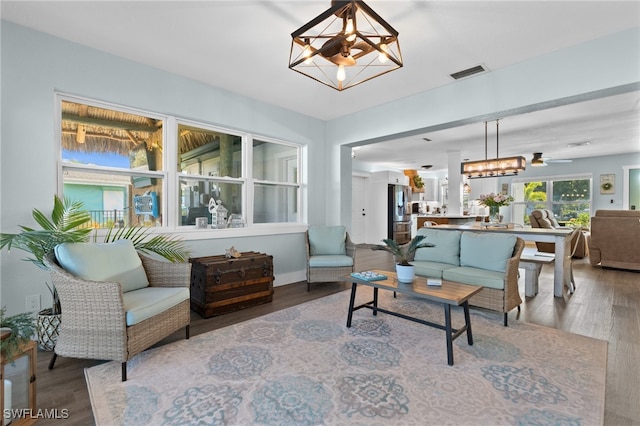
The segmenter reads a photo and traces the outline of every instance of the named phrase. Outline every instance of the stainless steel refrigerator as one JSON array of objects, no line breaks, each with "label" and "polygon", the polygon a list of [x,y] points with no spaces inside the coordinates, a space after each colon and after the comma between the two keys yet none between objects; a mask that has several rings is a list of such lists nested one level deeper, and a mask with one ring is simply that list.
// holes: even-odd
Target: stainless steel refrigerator
[{"label": "stainless steel refrigerator", "polygon": [[397,243],[402,244],[409,242],[411,238],[411,190],[410,186],[396,185],[388,185],[388,210],[387,214],[388,220],[388,238],[396,241]]}]

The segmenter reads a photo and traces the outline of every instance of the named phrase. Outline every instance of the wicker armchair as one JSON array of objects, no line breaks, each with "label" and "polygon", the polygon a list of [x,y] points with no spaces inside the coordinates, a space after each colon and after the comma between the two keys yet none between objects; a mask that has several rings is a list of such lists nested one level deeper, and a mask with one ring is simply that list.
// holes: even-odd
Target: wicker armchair
[{"label": "wicker armchair", "polygon": [[335,282],[342,281],[344,276],[353,272],[355,267],[356,245],[351,241],[348,233],[345,227],[341,226],[312,226],[306,233],[307,277],[307,291],[310,291],[310,283],[323,282]]},{"label": "wicker armchair", "polygon": [[[129,326],[123,300],[122,284],[115,282],[86,281],[75,276],[61,268],[56,260],[55,255],[51,254],[45,260],[54,284],[58,291],[62,309],[61,327],[54,354],[49,364],[49,369],[53,368],[58,355],[69,357],[120,361],[122,365],[122,381],[126,381],[128,360],[184,326],[187,340],[189,336],[190,312],[190,300],[184,300],[147,319]],[[190,263],[172,263],[155,260],[139,254],[149,282],[149,287],[190,287]]]},{"label": "wicker armchair", "polygon": [[503,322],[506,327],[508,324],[508,312],[517,307],[519,313],[521,309],[520,305],[522,301],[519,291],[518,284],[518,271],[520,258],[525,245],[524,240],[518,237],[514,248],[512,257],[507,261],[504,284],[504,289],[497,289],[486,287],[480,292],[473,296],[469,300],[469,305],[501,312],[503,313]]}]

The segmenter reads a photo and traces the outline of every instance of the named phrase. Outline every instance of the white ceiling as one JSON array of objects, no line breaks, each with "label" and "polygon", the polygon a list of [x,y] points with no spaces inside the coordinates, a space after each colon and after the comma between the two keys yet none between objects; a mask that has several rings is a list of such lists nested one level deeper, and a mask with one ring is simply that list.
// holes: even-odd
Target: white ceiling
[{"label": "white ceiling", "polygon": [[[492,71],[556,50],[627,29],[640,26],[640,1],[474,1],[370,0],[366,2],[398,31],[404,62],[404,68],[342,92],[335,91],[287,68],[292,32],[329,7],[331,1],[249,1],[2,1],[0,13],[3,19],[145,64],[324,120],[328,120],[451,83],[449,74],[480,64]],[[500,156],[523,155],[529,160],[534,151],[556,159],[575,158],[640,151],[640,94],[635,92],[506,118],[500,122]],[[382,167],[403,169],[432,163],[433,170],[446,169],[448,150],[458,150],[471,160],[484,159],[484,123],[477,123],[418,136],[356,148],[356,160],[379,163]],[[489,158],[495,153],[495,123],[490,123]],[[591,141],[589,146],[569,149],[566,143]]]}]

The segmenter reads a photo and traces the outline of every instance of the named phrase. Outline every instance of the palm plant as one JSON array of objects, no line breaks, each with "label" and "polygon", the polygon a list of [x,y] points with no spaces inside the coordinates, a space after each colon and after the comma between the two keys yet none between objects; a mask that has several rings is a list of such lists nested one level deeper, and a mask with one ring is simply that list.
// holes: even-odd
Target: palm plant
[{"label": "palm plant", "polygon": [[413,258],[415,252],[418,248],[429,247],[433,247],[435,244],[421,241],[427,237],[424,235],[416,235],[408,244],[402,245],[398,244],[394,239],[386,239],[382,240],[386,245],[376,245],[372,247],[372,250],[382,250],[393,254],[398,265],[405,266],[410,266],[409,260]]},{"label": "palm plant", "polygon": [[[87,226],[91,219],[90,215],[84,208],[82,202],[72,201],[66,197],[62,200],[54,194],[54,205],[50,218],[37,209],[33,209],[32,216],[41,229],[35,229],[25,226],[20,226],[22,232],[15,234],[4,233],[0,234],[0,249],[6,248],[10,250],[14,248],[28,252],[33,256],[22,260],[31,262],[42,269],[46,269],[43,259],[49,253],[59,244],[67,242],[88,242],[93,228]],[[151,229],[138,226],[116,229],[110,228],[105,237],[103,242],[111,242],[121,239],[130,239],[136,249],[144,253],[154,253],[172,262],[187,262],[190,252],[186,249],[183,241],[174,236],[161,234],[150,234]],[[53,285],[47,284],[53,299],[52,314],[60,313],[60,307],[56,289]]]}]

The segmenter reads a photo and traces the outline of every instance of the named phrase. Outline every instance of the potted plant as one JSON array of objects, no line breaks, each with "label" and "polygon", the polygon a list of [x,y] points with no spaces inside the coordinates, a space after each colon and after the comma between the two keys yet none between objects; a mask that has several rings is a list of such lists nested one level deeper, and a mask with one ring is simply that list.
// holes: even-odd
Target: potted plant
[{"label": "potted plant", "polygon": [[24,343],[28,342],[35,332],[35,328],[33,323],[33,319],[29,313],[23,313],[11,316],[6,316],[6,309],[4,306],[0,311],[0,327],[1,331],[0,350],[3,358],[9,361],[13,361],[15,354],[19,352],[20,348]]},{"label": "potted plant", "polygon": [[396,271],[399,282],[413,282],[415,275],[414,266],[409,263],[413,258],[417,249],[424,247],[433,247],[434,245],[428,242],[422,242],[427,237],[424,235],[416,235],[409,243],[402,245],[398,244],[394,239],[387,239],[381,240],[386,244],[382,245],[374,245],[371,250],[381,250],[386,251],[394,255],[396,266]]},{"label": "potted plant", "polygon": [[[37,209],[33,209],[32,216],[41,229],[35,229],[25,226],[20,226],[22,232],[15,234],[0,234],[0,249],[5,247],[9,250],[16,248],[29,253],[33,256],[22,260],[33,262],[37,266],[46,270],[43,259],[50,252],[59,244],[67,242],[88,242],[93,229],[90,225],[91,217],[80,202],[54,196],[54,205],[50,218]],[[187,262],[189,255],[182,240],[163,234],[149,234],[151,228],[137,227],[124,227],[116,230],[110,229],[104,238],[103,242],[111,242],[121,239],[128,239],[132,241],[136,249],[145,253],[155,253],[172,262]],[[38,343],[41,349],[51,351],[55,348],[61,317],[61,307],[55,286],[45,283],[50,291],[53,303],[51,307],[40,311],[37,318]]]}]

